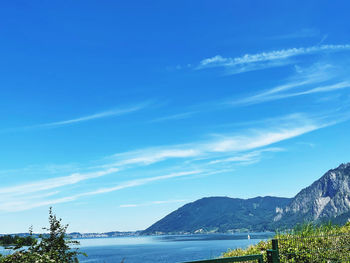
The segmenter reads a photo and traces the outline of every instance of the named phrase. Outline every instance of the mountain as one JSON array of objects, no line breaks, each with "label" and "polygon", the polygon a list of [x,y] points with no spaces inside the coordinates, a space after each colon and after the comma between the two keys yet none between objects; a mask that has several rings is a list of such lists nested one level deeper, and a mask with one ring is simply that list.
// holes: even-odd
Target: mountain
[{"label": "mountain", "polygon": [[258,197],[250,199],[241,199],[225,197],[207,197],[185,205],[154,224],[144,231],[143,234],[178,233],[191,233],[214,232],[231,232],[252,230],[257,231],[264,231],[272,229],[273,219],[276,215],[276,208],[284,207],[292,200],[288,198],[270,197]]},{"label": "mountain", "polygon": [[342,224],[348,221],[350,217],[350,163],[346,164],[342,164],[335,169],[330,170],[319,179],[308,187],[302,190],[293,198],[269,197],[259,197],[248,199],[243,199],[224,197],[207,197],[185,205],[171,213],[142,232],[142,234],[197,233],[220,232],[251,231],[261,231],[274,230],[278,228],[292,228],[295,224],[307,221],[314,222],[320,222],[331,221]]},{"label": "mountain", "polygon": [[290,204],[283,209],[279,210],[278,214],[275,218],[275,222],[282,222],[278,225],[290,225],[302,221],[327,221],[329,220],[337,222],[346,222],[347,218],[346,214],[349,214],[350,210],[350,163],[345,164],[341,164],[338,168],[330,170],[318,180],[308,187],[302,190],[295,196]]},{"label": "mountain", "polygon": [[335,216],[337,217],[331,219],[332,223],[339,225],[343,225],[348,222],[349,222],[350,218],[350,211],[348,212],[347,212],[338,216]]}]

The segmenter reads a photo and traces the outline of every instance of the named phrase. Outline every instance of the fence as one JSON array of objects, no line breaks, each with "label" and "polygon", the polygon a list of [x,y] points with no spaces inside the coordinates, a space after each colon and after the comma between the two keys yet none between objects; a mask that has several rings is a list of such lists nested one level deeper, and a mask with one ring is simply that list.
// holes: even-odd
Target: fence
[{"label": "fence", "polygon": [[252,255],[227,258],[223,258],[208,260],[185,262],[183,263],[220,263],[243,262],[254,262],[263,263],[265,258],[267,263],[350,263],[350,234],[345,233],[341,235],[315,236],[304,237],[300,236],[294,236],[278,239],[272,239],[272,249],[266,250],[266,255]]}]

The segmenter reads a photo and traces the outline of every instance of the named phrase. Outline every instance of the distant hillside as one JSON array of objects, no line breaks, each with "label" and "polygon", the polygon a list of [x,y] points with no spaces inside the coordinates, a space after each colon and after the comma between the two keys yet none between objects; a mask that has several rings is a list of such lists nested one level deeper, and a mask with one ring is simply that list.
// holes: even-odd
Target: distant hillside
[{"label": "distant hillside", "polygon": [[244,231],[250,230],[261,231],[272,230],[273,219],[276,215],[276,207],[285,207],[292,200],[288,198],[268,197],[258,197],[250,199],[237,199],[225,197],[210,197],[198,200],[192,203],[187,204],[173,212],[144,231],[143,234],[166,233],[186,233],[217,232]]},{"label": "distant hillside", "polygon": [[246,230],[253,231],[259,231],[274,230],[278,228],[288,228],[292,227],[297,223],[301,223],[305,221],[319,222],[330,221],[337,223],[342,224],[348,221],[350,217],[350,163],[340,165],[338,168],[330,170],[318,180],[308,187],[302,190],[293,198],[267,197],[258,197],[250,199],[242,199],[223,197],[212,197],[204,198],[188,204],[171,213],[142,232],[143,234],[168,233],[190,233],[213,232],[229,232]]}]

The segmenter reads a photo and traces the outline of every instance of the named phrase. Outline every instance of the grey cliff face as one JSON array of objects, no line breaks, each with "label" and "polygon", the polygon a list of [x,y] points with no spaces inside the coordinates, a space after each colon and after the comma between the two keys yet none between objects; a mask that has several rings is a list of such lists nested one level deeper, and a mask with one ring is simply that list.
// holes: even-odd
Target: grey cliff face
[{"label": "grey cliff face", "polygon": [[296,195],[292,202],[286,208],[279,212],[275,219],[280,220],[288,216],[301,216],[307,220],[318,220],[324,218],[332,218],[350,211],[350,163],[339,165],[338,168],[330,170],[319,179]]}]

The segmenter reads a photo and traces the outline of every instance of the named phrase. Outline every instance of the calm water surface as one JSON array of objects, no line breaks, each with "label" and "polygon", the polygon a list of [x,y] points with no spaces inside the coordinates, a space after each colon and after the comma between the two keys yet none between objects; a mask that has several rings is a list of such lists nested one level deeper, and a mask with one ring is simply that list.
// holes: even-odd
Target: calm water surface
[{"label": "calm water surface", "polygon": [[261,240],[267,239],[272,237],[273,233],[250,233],[251,240],[247,240],[247,234],[221,234],[199,235],[185,235],[163,236],[129,237],[107,238],[79,239],[81,251],[87,253],[89,257],[80,257],[81,262],[102,263],[102,262],[111,263],[118,263],[125,259],[124,263],[171,263],[195,260],[216,258],[229,249],[239,248],[244,248],[252,244],[256,244]]}]

